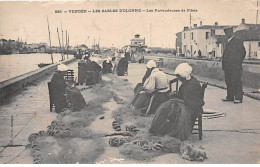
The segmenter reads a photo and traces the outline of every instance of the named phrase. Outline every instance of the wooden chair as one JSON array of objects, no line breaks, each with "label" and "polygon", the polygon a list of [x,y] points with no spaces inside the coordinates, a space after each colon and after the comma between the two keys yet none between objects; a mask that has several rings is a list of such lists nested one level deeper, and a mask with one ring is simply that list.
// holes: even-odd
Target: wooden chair
[{"label": "wooden chair", "polygon": [[[203,108],[201,108],[201,110],[198,115],[194,126],[192,132],[192,134],[199,134],[199,140],[202,140],[202,118]],[[177,78],[174,79],[169,82],[170,93],[171,91],[172,93],[172,83],[176,83],[176,94],[178,94],[178,82]],[[202,97],[204,101],[204,97],[206,86],[207,88],[207,83],[203,83],[202,86]]]},{"label": "wooden chair", "polygon": [[178,79],[176,78],[174,79],[169,81],[169,84],[170,92],[172,92],[172,84],[175,83],[176,83],[176,94],[178,94]]},{"label": "wooden chair", "polygon": [[[193,134],[199,134],[199,140],[202,140],[202,120],[203,108],[203,106],[198,114],[198,116],[196,120],[195,124],[193,128],[193,131],[196,131],[191,133]],[[204,101],[204,97],[206,86],[207,88],[207,83],[203,83],[202,86],[202,97]]]},{"label": "wooden chair", "polygon": [[75,83],[74,82],[74,70],[68,70],[64,77],[65,77],[65,81],[71,84]]}]

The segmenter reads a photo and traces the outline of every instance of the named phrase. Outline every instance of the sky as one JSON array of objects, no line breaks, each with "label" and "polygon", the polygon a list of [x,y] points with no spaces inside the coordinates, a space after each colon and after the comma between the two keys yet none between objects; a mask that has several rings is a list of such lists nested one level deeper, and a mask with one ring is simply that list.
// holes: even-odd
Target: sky
[{"label": "sky", "polygon": [[[47,17],[48,16],[50,28],[52,45],[59,46],[57,31],[59,27],[60,39],[62,42],[61,23],[63,28],[64,42],[66,29],[69,34],[70,45],[86,44],[88,46],[99,41],[101,47],[110,47],[114,46],[119,47],[130,44],[130,40],[137,34],[141,34],[140,38],[145,38],[147,46],[174,48],[175,46],[176,33],[182,31],[184,26],[190,26],[190,13],[191,15],[191,24],[199,24],[201,20],[204,25],[213,25],[216,21],[220,25],[239,25],[243,17],[247,23],[256,24],[256,0],[137,0],[128,1],[126,0],[111,0],[107,1],[97,0],[91,0],[87,1],[64,1],[20,2],[0,2],[0,38],[11,39],[27,41],[27,43],[36,43],[43,42],[49,44]],[[95,10],[110,9],[140,9],[146,11],[140,12],[118,12],[110,13],[106,12],[95,13],[91,12],[83,13],[69,13],[69,10],[83,10],[91,11]],[[147,8],[148,10],[163,9],[186,10],[185,12],[146,12]],[[55,9],[63,11],[62,13],[55,13]],[[198,10],[193,12],[187,12],[188,9]]]}]

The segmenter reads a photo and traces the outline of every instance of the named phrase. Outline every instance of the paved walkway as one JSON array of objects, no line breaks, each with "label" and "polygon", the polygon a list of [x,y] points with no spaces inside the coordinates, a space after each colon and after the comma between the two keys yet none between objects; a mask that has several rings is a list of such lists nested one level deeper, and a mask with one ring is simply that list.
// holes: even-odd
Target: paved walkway
[{"label": "paved walkway", "polygon": [[[32,85],[25,88],[24,90],[17,93],[3,102],[0,106],[0,163],[12,163],[10,164],[19,163],[24,163],[29,164],[33,163],[32,157],[30,155],[30,149],[26,149],[25,146],[30,143],[28,141],[28,136],[32,133],[37,132],[41,130],[46,130],[48,125],[55,119],[57,113],[50,112],[49,107],[49,96],[47,84],[51,79],[53,72],[46,77],[36,82]],[[68,64],[69,69],[75,69],[75,76],[77,76],[77,60],[72,63]]]},{"label": "paved walkway", "polygon": [[[260,101],[245,97],[243,103],[236,105],[232,103],[224,103],[219,100],[225,96],[225,90],[210,86],[206,89],[205,98],[206,103],[204,107],[205,110],[221,112],[225,112],[228,116],[215,119],[203,119],[203,140],[199,142],[198,136],[194,135],[190,138],[194,143],[203,145],[205,148],[209,159],[203,163],[257,163],[260,158],[260,116],[259,111],[260,105]],[[47,127],[56,116],[56,114],[49,112],[49,98],[47,84],[53,74],[50,75],[36,83],[28,87],[23,91],[5,101],[0,107],[0,163],[33,163],[30,154],[30,149],[26,149],[25,147],[28,143],[27,139],[30,134],[42,130],[46,130]],[[145,71],[145,64],[129,64],[129,76],[124,76],[132,85],[132,89],[140,81]],[[178,154],[167,154],[156,159],[155,163],[197,163],[182,160]],[[77,62],[67,65],[77,73]]]},{"label": "paved walkway", "polygon": [[[205,148],[208,158],[204,163],[217,163],[215,164],[224,163],[259,163],[260,157],[260,115],[259,111],[260,107],[260,101],[245,96],[242,104],[236,104],[229,102],[222,102],[221,99],[226,96],[226,90],[211,86],[207,86],[205,93],[205,103],[204,110],[209,111],[224,112],[227,116],[214,119],[203,119],[203,140],[199,140],[197,135],[192,135],[190,140],[196,144],[201,145]],[[145,65],[143,64],[130,64],[129,69],[129,75],[124,77],[131,83],[133,88],[141,79],[144,73]],[[193,162],[182,160],[178,154],[168,154],[156,158],[154,163],[202,163],[200,162]],[[208,83],[214,80],[207,79]],[[200,76],[199,80],[204,80]]]}]

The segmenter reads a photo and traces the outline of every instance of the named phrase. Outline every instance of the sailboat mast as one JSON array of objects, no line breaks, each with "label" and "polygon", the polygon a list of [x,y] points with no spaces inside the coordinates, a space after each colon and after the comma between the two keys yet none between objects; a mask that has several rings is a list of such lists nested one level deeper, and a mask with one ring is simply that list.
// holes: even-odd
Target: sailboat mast
[{"label": "sailboat mast", "polygon": [[63,48],[62,46],[62,52],[63,60],[65,60],[64,55],[64,40],[63,33],[62,22],[61,20],[61,24],[62,38],[62,44]]},{"label": "sailboat mast", "polygon": [[68,58],[68,40],[67,29],[66,32],[66,42],[67,54],[67,60]]},{"label": "sailboat mast", "polygon": [[50,30],[49,26],[48,15],[47,18],[48,28],[49,38],[50,48],[51,52],[51,56],[52,64],[55,63],[53,61],[53,57],[51,48],[52,46],[51,45],[51,41]]},{"label": "sailboat mast", "polygon": [[63,61],[63,57],[61,48],[61,44],[59,34],[58,27],[57,30],[58,37],[60,48],[62,61]]}]

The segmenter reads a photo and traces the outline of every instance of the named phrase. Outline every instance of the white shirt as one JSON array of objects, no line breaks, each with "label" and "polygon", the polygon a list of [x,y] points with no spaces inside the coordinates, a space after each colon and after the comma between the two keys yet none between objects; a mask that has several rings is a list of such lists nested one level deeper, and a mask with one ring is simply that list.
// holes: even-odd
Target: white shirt
[{"label": "white shirt", "polygon": [[168,88],[166,89],[160,90],[157,92],[167,92],[169,89],[169,82],[166,74],[158,69],[159,68],[155,68],[151,73],[150,77],[146,79],[145,84],[144,82],[144,87],[146,91],[146,92],[151,93],[152,93],[156,90],[164,88]]}]

